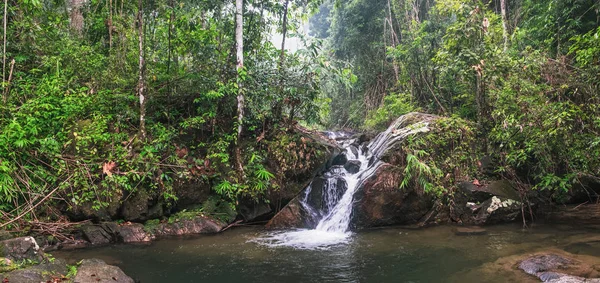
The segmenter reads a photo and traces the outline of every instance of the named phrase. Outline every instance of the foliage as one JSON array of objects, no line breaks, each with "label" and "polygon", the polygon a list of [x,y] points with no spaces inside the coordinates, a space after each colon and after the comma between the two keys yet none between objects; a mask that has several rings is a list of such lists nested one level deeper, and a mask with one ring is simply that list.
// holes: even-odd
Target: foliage
[{"label": "foliage", "polygon": [[[246,64],[242,74],[244,85],[237,84],[234,59],[230,55],[234,47],[234,14],[229,1],[142,1],[145,74],[147,89],[146,118],[147,137],[140,136],[140,103],[136,95],[139,77],[138,6],[133,1],[86,1],[80,12],[84,25],[79,31],[70,18],[79,12],[68,13],[70,1],[8,1],[7,54],[0,109],[0,209],[6,213],[1,222],[10,215],[24,214],[23,221],[35,216],[59,217],[40,206],[30,211],[35,204],[48,201],[48,206],[74,211],[79,207],[88,205],[97,210],[120,204],[126,196],[144,188],[150,200],[168,207],[175,205],[178,197],[174,187],[177,180],[203,179],[227,205],[218,205],[217,211],[227,211],[242,195],[257,199],[278,187],[273,183],[277,173],[266,166],[267,149],[256,141],[261,134],[269,139],[299,119],[310,125],[319,122],[320,79],[333,69],[326,64],[318,42],[305,41],[305,49],[294,52],[278,49],[270,39],[271,30],[282,27],[272,15],[282,14],[280,1],[247,1],[244,18]],[[230,165],[235,133],[236,93],[242,86],[247,98],[243,137],[246,178],[239,178]],[[320,1],[291,1],[288,28],[295,37],[305,12],[313,12]],[[281,104],[281,114],[270,111]]]},{"label": "foliage", "polygon": [[390,123],[399,117],[405,114],[416,111],[418,109],[412,105],[410,95],[403,93],[405,94],[391,94],[385,97],[384,100],[383,106],[372,112],[368,116],[365,120],[364,125],[366,128],[371,129],[383,130],[388,127]]},{"label": "foliage", "polygon": [[429,125],[431,131],[421,135],[411,136],[402,151],[404,177],[399,187],[415,186],[425,192],[440,196],[452,193],[451,189],[455,183],[467,180],[472,177],[479,177],[480,173],[477,162],[482,156],[477,155],[478,144],[475,135],[475,127],[473,123],[457,117],[450,118],[439,118]]}]

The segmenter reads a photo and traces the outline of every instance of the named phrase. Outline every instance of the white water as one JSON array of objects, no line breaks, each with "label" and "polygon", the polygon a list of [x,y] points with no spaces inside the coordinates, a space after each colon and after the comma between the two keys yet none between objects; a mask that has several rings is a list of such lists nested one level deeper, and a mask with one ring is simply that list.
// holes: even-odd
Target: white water
[{"label": "white water", "polygon": [[[360,169],[354,174],[349,172],[344,167],[332,166],[324,175],[327,181],[323,188],[323,207],[319,209],[311,206],[308,201],[313,188],[312,184],[308,186],[301,202],[306,212],[316,219],[320,219],[315,229],[302,229],[290,231],[270,233],[263,237],[253,240],[258,243],[273,247],[292,247],[298,249],[324,249],[348,243],[351,239],[352,234],[349,229],[351,219],[354,195],[363,182],[374,174],[382,163],[379,158],[397,142],[415,133],[428,131],[428,122],[421,122],[410,125],[406,125],[408,114],[396,120],[386,131],[379,134],[367,147],[359,148],[354,147],[355,140],[349,139],[350,135],[346,133],[325,132],[330,138],[337,141],[344,150],[349,162],[360,162]],[[345,182],[345,189],[340,199],[339,194],[344,188],[339,186],[340,177]]]}]

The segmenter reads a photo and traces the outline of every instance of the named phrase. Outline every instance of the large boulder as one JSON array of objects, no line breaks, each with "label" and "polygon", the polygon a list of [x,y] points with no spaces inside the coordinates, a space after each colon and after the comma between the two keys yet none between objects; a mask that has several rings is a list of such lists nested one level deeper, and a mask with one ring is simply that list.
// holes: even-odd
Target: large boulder
[{"label": "large boulder", "polygon": [[433,197],[419,192],[412,188],[400,189],[400,183],[402,179],[402,172],[395,167],[388,164],[383,164],[372,177],[365,181],[363,185],[357,192],[354,197],[351,226],[355,229],[392,225],[406,225],[419,223],[428,212],[432,209],[434,202]]},{"label": "large boulder", "polygon": [[104,261],[97,259],[87,259],[82,261],[79,267],[78,266],[77,274],[72,282],[85,283],[109,282],[116,283],[134,283],[135,281],[124,273],[120,268],[106,264]]},{"label": "large boulder", "polygon": [[23,260],[30,260],[40,262],[43,260],[43,254],[34,238],[32,237],[22,237],[1,241],[0,242],[0,258],[6,258],[10,260],[22,261]]}]

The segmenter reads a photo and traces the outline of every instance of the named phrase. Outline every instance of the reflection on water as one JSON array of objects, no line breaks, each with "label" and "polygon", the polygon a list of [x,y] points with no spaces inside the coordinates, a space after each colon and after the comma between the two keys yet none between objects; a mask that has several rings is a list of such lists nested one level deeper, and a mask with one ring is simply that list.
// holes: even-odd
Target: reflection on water
[{"label": "reflection on water", "polygon": [[[256,239],[267,239],[281,234],[266,232],[258,228],[244,228],[234,229],[218,235],[167,239],[155,242],[150,245],[118,245],[93,249],[59,252],[53,255],[73,261],[78,259],[96,257],[119,266],[128,274],[143,282],[351,282],[505,282],[507,278],[482,271],[485,264],[507,256],[553,247],[564,249],[574,253],[582,253],[600,257],[600,246],[596,243],[600,237],[600,231],[585,231],[569,228],[542,226],[523,231],[518,225],[488,227],[488,235],[474,236],[456,236],[452,227],[436,227],[419,230],[392,228],[368,231],[352,234],[343,245],[332,246],[326,249],[313,249],[270,246],[258,243]],[[293,237],[302,237],[306,231],[298,231]]]}]

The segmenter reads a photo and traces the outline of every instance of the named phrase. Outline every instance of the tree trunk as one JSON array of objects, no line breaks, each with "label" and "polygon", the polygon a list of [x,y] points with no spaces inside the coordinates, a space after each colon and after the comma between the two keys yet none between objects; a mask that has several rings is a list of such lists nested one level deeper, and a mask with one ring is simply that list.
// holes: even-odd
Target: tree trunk
[{"label": "tree trunk", "polygon": [[146,141],[146,122],[145,124],[146,116],[146,100],[145,93],[146,89],[145,80],[145,71],[144,48],[144,33],[143,24],[144,26],[143,17],[143,0],[138,0],[138,29],[139,51],[139,70],[138,85],[137,89],[140,102],[140,134],[142,139]]},{"label": "tree trunk", "polygon": [[70,0],[69,3],[69,8],[70,26],[75,33],[79,35],[81,35],[83,31],[84,22],[83,11],[82,13],[83,4],[84,6],[86,0]]},{"label": "tree trunk", "polygon": [[240,78],[240,74],[243,70],[244,65],[243,50],[243,0],[236,0],[236,28],[235,35],[236,41],[237,73],[238,92],[237,99],[238,104],[237,107],[238,116],[237,121],[238,124],[236,142],[235,155],[237,167],[240,178],[243,180],[244,174],[241,152],[241,146],[240,144],[243,127],[244,109],[244,97],[242,83],[242,79]]},{"label": "tree trunk", "polygon": [[109,37],[109,51],[112,51],[113,35],[112,37],[113,27],[113,0],[109,0],[109,17],[108,21]]},{"label": "tree trunk", "polygon": [[[279,71],[280,75],[279,90],[279,94],[283,95],[284,91],[285,77],[285,69],[284,65],[285,61],[285,45],[287,33],[287,29],[288,11],[289,0],[285,0],[282,18],[282,41],[278,66]],[[277,101],[274,108],[273,115],[275,119],[281,120],[282,116],[283,108],[283,101]]]},{"label": "tree trunk", "polygon": [[505,52],[508,48],[508,26],[507,22],[506,5],[506,0],[500,0],[501,8],[501,12],[503,29],[504,49]]},{"label": "tree trunk", "polygon": [[[3,27],[3,76],[3,84],[7,83],[6,82],[6,55],[7,35],[7,12],[8,0],[4,0],[4,6]],[[7,100],[6,96],[5,98],[4,96],[4,103],[6,104]]]}]

